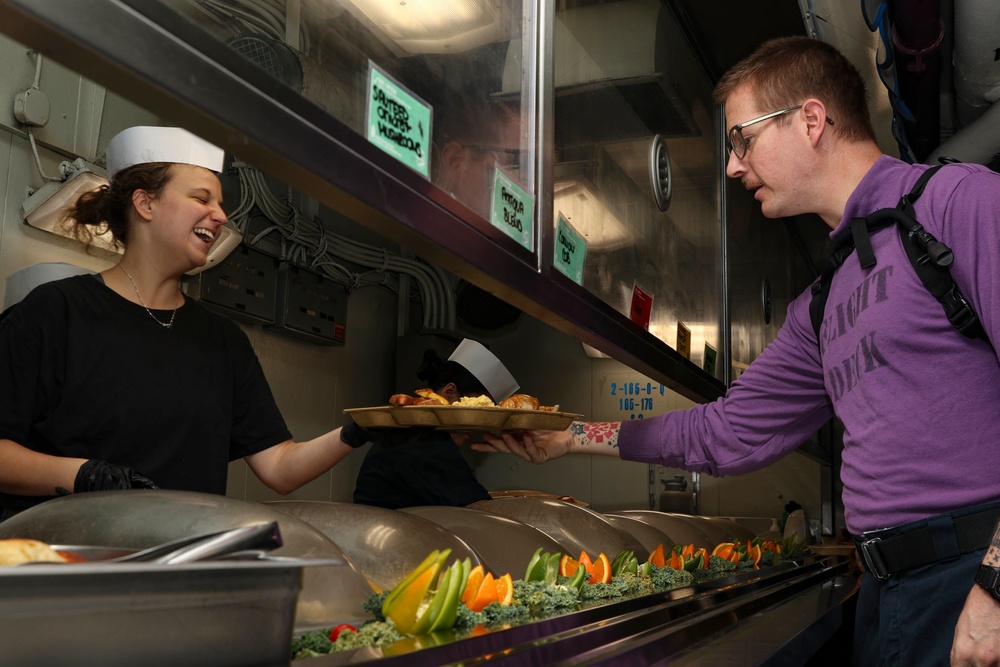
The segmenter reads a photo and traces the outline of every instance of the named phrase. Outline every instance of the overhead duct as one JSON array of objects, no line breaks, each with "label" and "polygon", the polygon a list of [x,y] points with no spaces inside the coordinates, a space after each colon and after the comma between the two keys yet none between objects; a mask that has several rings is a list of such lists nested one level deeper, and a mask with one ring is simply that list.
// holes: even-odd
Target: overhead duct
[{"label": "overhead duct", "polygon": [[927,162],[934,165],[939,157],[948,157],[964,161],[985,164],[996,170],[1000,169],[1000,104],[996,103],[1000,97],[1000,51],[996,47],[996,36],[1000,28],[1000,5],[993,0],[955,0],[954,77],[956,100],[956,113],[959,130],[928,156]]},{"label": "overhead duct", "polygon": [[[699,135],[700,131],[690,111],[691,88],[684,79],[701,76],[701,70],[690,54],[684,36],[660,0],[629,0],[583,7],[557,12],[554,27],[555,142],[557,149],[650,137],[659,133],[668,137]],[[520,50],[511,46],[504,74],[503,94],[517,94],[521,71]]]},{"label": "overhead duct", "polygon": [[1000,31],[1000,4],[993,0],[955,0],[954,14],[955,32],[953,61],[954,65],[954,82],[957,98],[957,114],[960,128],[983,114],[988,107],[1000,99],[1000,51],[997,47],[997,36]]},{"label": "overhead duct", "polygon": [[938,164],[938,157],[946,157],[965,162],[971,162],[986,165],[995,170],[1000,170],[1000,105],[994,104],[981,115],[943,143],[929,155],[926,164]]}]

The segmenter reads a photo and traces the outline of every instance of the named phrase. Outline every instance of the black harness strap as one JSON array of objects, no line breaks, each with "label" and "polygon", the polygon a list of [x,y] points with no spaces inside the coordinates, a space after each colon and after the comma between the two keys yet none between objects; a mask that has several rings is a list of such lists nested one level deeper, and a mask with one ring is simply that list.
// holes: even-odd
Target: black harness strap
[{"label": "black harness strap", "polygon": [[867,218],[854,218],[851,223],[851,238],[857,251],[861,268],[866,270],[875,266],[877,262],[871,243],[870,237],[870,233],[875,230],[868,227],[868,222]]},{"label": "black harness strap", "polygon": [[977,315],[954,283],[949,268],[953,260],[951,250],[928,233],[913,216],[913,204],[922,193],[930,179],[943,164],[925,170],[908,194],[901,198],[896,208],[880,209],[863,218],[856,218],[851,221],[851,234],[843,234],[833,246],[828,267],[812,285],[812,300],[810,304],[810,317],[814,330],[819,337],[832,276],[854,250],[858,250],[859,262],[863,269],[869,269],[877,264],[870,240],[871,234],[892,225],[897,225],[907,255],[923,285],[942,305],[949,320],[963,336],[989,341]]}]

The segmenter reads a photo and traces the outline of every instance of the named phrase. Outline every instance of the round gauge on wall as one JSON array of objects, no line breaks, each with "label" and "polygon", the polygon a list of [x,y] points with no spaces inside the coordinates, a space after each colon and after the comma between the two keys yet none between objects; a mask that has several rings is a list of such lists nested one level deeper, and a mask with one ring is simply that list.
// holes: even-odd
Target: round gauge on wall
[{"label": "round gauge on wall", "polygon": [[652,140],[649,157],[649,171],[653,196],[656,204],[660,211],[665,212],[669,207],[672,194],[672,182],[670,161],[665,136],[657,134]]}]

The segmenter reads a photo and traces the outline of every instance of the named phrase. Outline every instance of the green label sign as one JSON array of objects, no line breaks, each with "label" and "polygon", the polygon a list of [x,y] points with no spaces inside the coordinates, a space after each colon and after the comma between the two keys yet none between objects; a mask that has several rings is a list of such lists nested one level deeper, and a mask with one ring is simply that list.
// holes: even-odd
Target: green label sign
[{"label": "green label sign", "polygon": [[495,168],[494,173],[493,191],[491,213],[491,223],[530,251],[533,247],[533,198],[511,179],[500,169]]},{"label": "green label sign", "polygon": [[558,270],[578,284],[583,285],[583,270],[587,246],[581,235],[576,232],[562,214],[558,213],[557,220],[554,259],[554,265]]},{"label": "green label sign", "polygon": [[717,353],[713,347],[707,343],[705,343],[703,365],[703,369],[709,374],[714,376],[716,367]]},{"label": "green label sign", "polygon": [[432,108],[369,60],[367,115],[367,137],[369,141],[404,164],[422,174],[425,178],[429,176],[429,166],[431,135]]}]

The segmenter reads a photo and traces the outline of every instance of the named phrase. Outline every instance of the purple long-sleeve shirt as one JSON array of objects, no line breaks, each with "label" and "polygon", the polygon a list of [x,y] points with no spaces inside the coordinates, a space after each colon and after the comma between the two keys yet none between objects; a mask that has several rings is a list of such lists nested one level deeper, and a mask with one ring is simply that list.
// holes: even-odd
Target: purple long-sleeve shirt
[{"label": "purple long-sleeve shirt", "polygon": [[[777,336],[728,391],[726,396],[712,403],[622,425],[619,446],[622,458],[725,476],[754,471],[793,451],[834,414],[845,424],[842,476],[846,524],[852,534],[892,526],[986,502],[1000,500],[1000,361],[988,343],[964,337],[949,323],[941,306],[922,285],[905,254],[898,231],[890,227],[871,236],[878,265],[862,271],[855,251],[833,277],[821,331],[822,353],[809,317],[810,289],[790,304],[785,322]],[[1000,346],[1000,175],[976,164],[947,166],[934,175],[915,206],[915,216],[928,231],[955,251],[952,276],[979,316],[991,341]],[[878,209],[895,206],[927,167],[881,156],[848,200],[843,220],[831,236],[850,233],[850,220]]]}]

